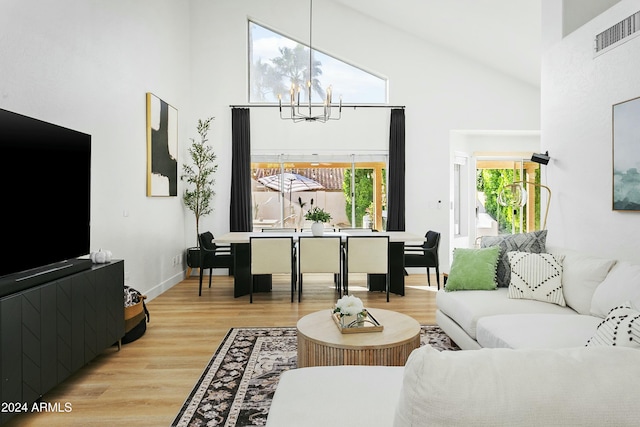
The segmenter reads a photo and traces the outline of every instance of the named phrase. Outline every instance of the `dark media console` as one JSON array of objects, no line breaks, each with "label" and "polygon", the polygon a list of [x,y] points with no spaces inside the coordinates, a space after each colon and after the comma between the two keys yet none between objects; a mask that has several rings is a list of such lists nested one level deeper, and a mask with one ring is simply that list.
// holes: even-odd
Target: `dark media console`
[{"label": "dark media console", "polygon": [[63,277],[71,275],[84,270],[91,269],[94,263],[89,259],[72,259],[53,264],[6,276],[0,278],[0,297],[2,297]]},{"label": "dark media console", "polygon": [[[28,408],[42,396],[90,361],[107,348],[118,342],[124,334],[124,307],[123,298],[124,276],[124,262],[119,260],[104,264],[91,264],[91,260],[81,260],[90,262],[49,271],[15,283],[27,284],[32,279],[41,282],[37,285],[23,288],[18,291],[3,295],[0,299],[0,394],[2,402],[26,404]],[[0,424],[4,423],[17,413],[1,412]],[[43,276],[47,281],[42,283]]]}]

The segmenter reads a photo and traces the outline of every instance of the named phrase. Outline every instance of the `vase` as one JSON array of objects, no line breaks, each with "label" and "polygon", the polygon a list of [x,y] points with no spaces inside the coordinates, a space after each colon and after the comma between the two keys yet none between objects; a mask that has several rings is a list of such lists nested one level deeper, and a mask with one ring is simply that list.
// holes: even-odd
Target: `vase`
[{"label": "vase", "polygon": [[340,318],[341,328],[349,328],[360,327],[364,326],[365,316],[359,313],[355,315],[345,315]]},{"label": "vase", "polygon": [[311,227],[312,235],[315,236],[322,236],[324,231],[324,224],[321,222],[314,222]]},{"label": "vase", "polygon": [[341,327],[344,328],[352,327],[354,325],[350,325],[356,320],[357,320],[357,316],[355,315],[345,315],[341,317],[340,318]]}]

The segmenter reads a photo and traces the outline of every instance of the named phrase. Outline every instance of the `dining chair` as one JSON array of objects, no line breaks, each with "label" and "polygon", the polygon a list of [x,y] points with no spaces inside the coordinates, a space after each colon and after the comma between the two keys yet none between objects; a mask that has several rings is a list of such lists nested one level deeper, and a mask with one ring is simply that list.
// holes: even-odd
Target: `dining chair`
[{"label": "dining chair", "polygon": [[342,232],[361,233],[369,233],[373,231],[373,229],[369,228],[368,228],[346,227],[348,228],[339,228],[338,232]]},{"label": "dining chair", "polygon": [[268,228],[264,228],[260,231],[263,232],[274,232],[287,233],[292,232],[290,233],[296,232],[296,228],[280,227],[270,227]]},{"label": "dining chair", "polygon": [[389,236],[380,236],[376,233],[368,236],[347,236],[344,250],[343,275],[342,279],[343,283],[343,291],[345,295],[348,294],[348,277],[349,273],[385,274],[385,286],[387,302],[389,302]]},{"label": "dining chair", "polygon": [[251,267],[252,282],[250,288],[250,303],[253,303],[253,276],[264,274],[291,274],[291,302],[294,303],[294,294],[296,283],[296,257],[293,236],[282,237],[268,236],[254,236],[250,237]]},{"label": "dining chair", "polygon": [[333,273],[335,285],[340,297],[341,295],[341,269],[342,271],[341,238],[338,236],[325,236],[321,237],[301,236],[298,240],[298,303],[301,299],[304,273]]},{"label": "dining chair", "polygon": [[[301,232],[309,233],[312,231],[310,227],[305,227],[298,230]],[[327,232],[335,232],[336,230],[335,228],[331,227],[324,227],[324,231]]]},{"label": "dining chair", "polygon": [[200,258],[199,271],[199,296],[202,296],[202,289],[203,273],[205,269],[209,269],[209,288],[211,288],[213,268],[227,268],[231,271],[233,271],[233,257],[231,247],[227,246],[218,246],[213,242],[214,238],[213,234],[207,231],[198,235],[199,245],[199,254]]},{"label": "dining chair", "polygon": [[440,233],[435,231],[429,230],[425,235],[425,242],[421,245],[405,245],[404,252],[404,267],[426,267],[427,282],[430,287],[430,268],[435,268],[437,285],[438,291],[440,287],[439,258],[438,254],[440,237]]}]

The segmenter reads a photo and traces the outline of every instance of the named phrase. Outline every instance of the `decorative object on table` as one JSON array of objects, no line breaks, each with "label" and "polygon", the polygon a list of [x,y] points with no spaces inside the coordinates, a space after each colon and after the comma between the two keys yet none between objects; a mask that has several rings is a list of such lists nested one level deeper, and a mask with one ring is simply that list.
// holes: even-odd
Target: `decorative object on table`
[{"label": "decorative object on table", "polygon": [[324,223],[325,223],[331,220],[331,215],[323,209],[316,206],[316,207],[310,209],[305,215],[305,219],[313,222],[311,228],[313,236],[322,236],[324,231]]},{"label": "decorative object on table", "polygon": [[151,93],[146,93],[147,107],[146,115],[147,125],[147,196],[177,196],[178,122],[177,110],[167,103]]},{"label": "decorative object on table", "polygon": [[98,251],[91,252],[90,254],[90,258],[93,263],[98,264],[109,263],[112,259],[112,255],[111,251],[99,249]]},{"label": "decorative object on table", "polygon": [[[191,160],[191,164],[183,164],[181,179],[187,183],[183,196],[183,201],[186,207],[194,213],[196,228],[196,243],[198,243],[200,217],[210,214],[213,210],[212,199],[215,194],[213,187],[215,183],[213,176],[217,170],[218,165],[214,163],[217,157],[211,146],[207,144],[207,136],[213,117],[203,120],[198,120],[197,129],[200,139],[190,138],[191,144],[188,150]],[[198,268],[199,254],[199,247],[187,249],[187,263],[190,268]]]},{"label": "decorative object on table", "polygon": [[383,327],[364,307],[362,302],[359,298],[352,295],[346,295],[338,300],[332,312],[332,316],[341,333],[351,333],[374,332],[382,331]]},{"label": "decorative object on table", "polygon": [[613,143],[613,210],[632,211],[640,211],[640,193],[637,192],[639,175],[637,165],[640,160],[640,148],[637,143],[637,137],[640,131],[640,96],[614,105],[612,106]]},{"label": "decorative object on table", "polygon": [[[170,426],[206,425],[214,420],[220,425],[232,426],[264,426],[280,376],[284,371],[297,368],[297,331],[295,327],[252,327],[248,328],[232,328],[218,347]],[[422,325],[421,331],[420,345],[429,345],[441,351],[455,351],[460,350],[438,326]],[[219,381],[224,377],[229,381]]]}]

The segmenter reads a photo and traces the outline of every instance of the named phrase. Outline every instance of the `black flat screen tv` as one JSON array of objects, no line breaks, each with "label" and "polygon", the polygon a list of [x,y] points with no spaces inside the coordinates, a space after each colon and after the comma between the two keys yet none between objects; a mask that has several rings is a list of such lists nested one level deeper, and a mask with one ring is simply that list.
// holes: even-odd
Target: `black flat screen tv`
[{"label": "black flat screen tv", "polygon": [[90,221],[91,135],[12,112],[0,109],[0,175],[2,207],[2,227],[4,231],[0,240],[3,254],[0,264],[0,296],[20,290],[91,266],[91,261],[77,259],[90,253]]}]

